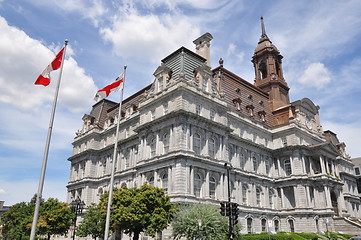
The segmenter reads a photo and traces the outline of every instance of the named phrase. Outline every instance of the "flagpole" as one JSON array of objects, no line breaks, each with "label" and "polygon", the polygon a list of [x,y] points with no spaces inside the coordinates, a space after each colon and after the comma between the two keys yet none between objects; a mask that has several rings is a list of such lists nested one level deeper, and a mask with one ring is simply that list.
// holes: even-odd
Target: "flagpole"
[{"label": "flagpole", "polygon": [[111,203],[112,205],[113,188],[114,180],[115,166],[117,151],[118,140],[119,132],[119,124],[121,117],[121,111],[123,96],[125,81],[126,70],[127,66],[125,64],[124,67],[124,78],[123,85],[120,96],[120,100],[118,112],[118,116],[117,123],[115,141],[114,146],[113,159],[112,163],[111,174],[109,192],[107,209],[106,220],[105,231],[104,236],[104,240],[107,240],[108,238],[109,233],[110,217]]},{"label": "flagpole", "polygon": [[41,173],[38,187],[38,191],[36,195],[36,203],[35,208],[32,225],[31,231],[30,240],[34,240],[35,236],[38,219],[41,200],[44,182],[45,175],[48,156],[53,125],[56,107],[59,89],[60,87],[61,78],[63,69],[63,65],[65,60],[64,57],[65,57],[66,47],[68,43],[68,40],[65,40],[65,44],[64,49],[63,56],[62,60],[56,89],[54,97],[53,102],[52,110],[50,120],[48,131],[45,148],[43,158]]}]

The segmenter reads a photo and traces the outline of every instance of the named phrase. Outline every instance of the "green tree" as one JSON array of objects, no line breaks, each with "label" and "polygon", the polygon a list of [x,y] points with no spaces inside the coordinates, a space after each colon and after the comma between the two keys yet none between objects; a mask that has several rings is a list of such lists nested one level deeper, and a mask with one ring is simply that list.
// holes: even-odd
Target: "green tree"
[{"label": "green tree", "polygon": [[105,220],[105,216],[104,214],[102,215],[101,211],[99,206],[93,203],[89,206],[88,206],[86,214],[83,215],[83,218],[80,224],[77,228],[76,235],[81,236],[79,237],[93,236],[91,237],[95,239],[98,238],[103,238],[104,234]]},{"label": "green tree", "polygon": [[66,234],[68,230],[72,223],[72,219],[74,218],[74,214],[72,212],[68,204],[61,202],[60,203],[58,199],[50,198],[40,207],[40,212],[38,222],[38,233],[41,235],[46,235],[48,240],[49,240],[51,235],[58,234],[62,235]]},{"label": "green tree", "polygon": [[[123,230],[126,234],[133,233],[133,240],[138,240],[141,232],[145,232],[149,235],[153,237],[159,232],[166,228],[172,219],[173,215],[177,210],[177,206],[171,203],[169,197],[164,194],[164,190],[144,183],[140,188],[124,188],[118,189],[116,187],[113,191],[111,221],[114,229]],[[100,206],[103,212],[105,212],[108,200],[108,193],[106,193],[101,196]]]},{"label": "green tree", "polygon": [[181,210],[176,214],[172,222],[173,235],[174,239],[179,239],[183,237],[193,240],[195,239],[204,240],[222,240],[227,238],[228,230],[228,217],[220,215],[219,209],[217,206],[205,204],[196,204],[188,206],[183,206]]},{"label": "green tree", "polygon": [[4,213],[1,217],[0,225],[4,225],[3,226],[2,234],[5,239],[17,239],[21,240],[23,236],[30,235],[32,219],[34,210],[34,204],[30,203],[22,202],[14,205],[10,207],[8,211]]}]

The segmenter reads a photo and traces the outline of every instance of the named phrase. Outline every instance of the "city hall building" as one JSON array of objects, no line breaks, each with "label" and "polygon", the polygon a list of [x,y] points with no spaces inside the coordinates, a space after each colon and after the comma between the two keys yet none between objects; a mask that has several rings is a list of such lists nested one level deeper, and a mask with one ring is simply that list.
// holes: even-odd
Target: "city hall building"
[{"label": "city hall building", "polygon": [[[357,189],[354,167],[345,150],[345,144],[339,141],[336,134],[321,127],[319,107],[307,97],[290,103],[288,84],[283,74],[283,56],[266,34],[263,21],[261,19],[262,33],[252,58],[256,78],[253,84],[236,75],[224,67],[222,58],[217,67],[211,68],[210,61],[212,34],[206,33],[194,41],[195,51],[182,47],[165,57],[154,73],[154,82],[122,101],[121,118],[117,120],[119,103],[104,99],[93,105],[89,113],[84,115],[82,129],[77,132],[73,144],[68,192],[68,203],[79,196],[86,204],[98,203],[100,195],[109,189],[115,137],[116,123],[120,122],[119,141],[115,166],[114,187],[138,187],[146,182],[164,189],[173,202],[189,204],[196,203],[206,203],[218,205],[222,201],[228,201],[228,180],[230,181],[232,201],[239,204],[239,221],[243,226],[242,233],[253,233],[269,231],[316,232],[329,230],[353,233],[361,232],[361,221],[360,196]],[[227,179],[226,163],[231,164],[230,179]],[[162,239],[168,239],[170,230],[163,232]]]}]

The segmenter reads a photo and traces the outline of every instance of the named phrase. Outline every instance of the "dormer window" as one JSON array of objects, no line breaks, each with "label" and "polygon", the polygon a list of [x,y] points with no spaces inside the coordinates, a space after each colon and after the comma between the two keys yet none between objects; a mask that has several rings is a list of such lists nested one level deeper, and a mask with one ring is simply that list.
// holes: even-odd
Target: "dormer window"
[{"label": "dormer window", "polygon": [[201,114],[201,106],[202,105],[198,104],[196,106],[196,114],[199,115]]},{"label": "dormer window", "polygon": [[254,106],[252,105],[247,105],[246,107],[247,113],[248,111],[249,116],[253,117],[254,115]]},{"label": "dormer window", "polygon": [[203,78],[202,81],[202,90],[204,91],[208,91],[208,79],[207,78]]},{"label": "dormer window", "polygon": [[266,112],[265,111],[261,111],[259,112],[258,113],[258,114],[260,118],[261,121],[264,122],[266,121]]},{"label": "dormer window", "polygon": [[233,99],[233,103],[236,109],[239,111],[241,110],[241,106],[242,100],[239,98],[235,98],[237,99]]},{"label": "dormer window", "polygon": [[159,92],[163,90],[163,78],[159,78],[158,83],[158,90]]}]

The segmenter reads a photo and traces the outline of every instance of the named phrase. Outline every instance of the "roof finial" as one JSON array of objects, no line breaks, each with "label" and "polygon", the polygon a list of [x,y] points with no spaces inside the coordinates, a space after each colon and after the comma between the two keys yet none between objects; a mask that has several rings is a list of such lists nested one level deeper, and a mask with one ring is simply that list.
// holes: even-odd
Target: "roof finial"
[{"label": "roof finial", "polygon": [[259,40],[268,39],[268,37],[266,33],[265,28],[263,17],[262,15],[260,19],[261,21],[261,26],[262,32],[261,39]]}]

